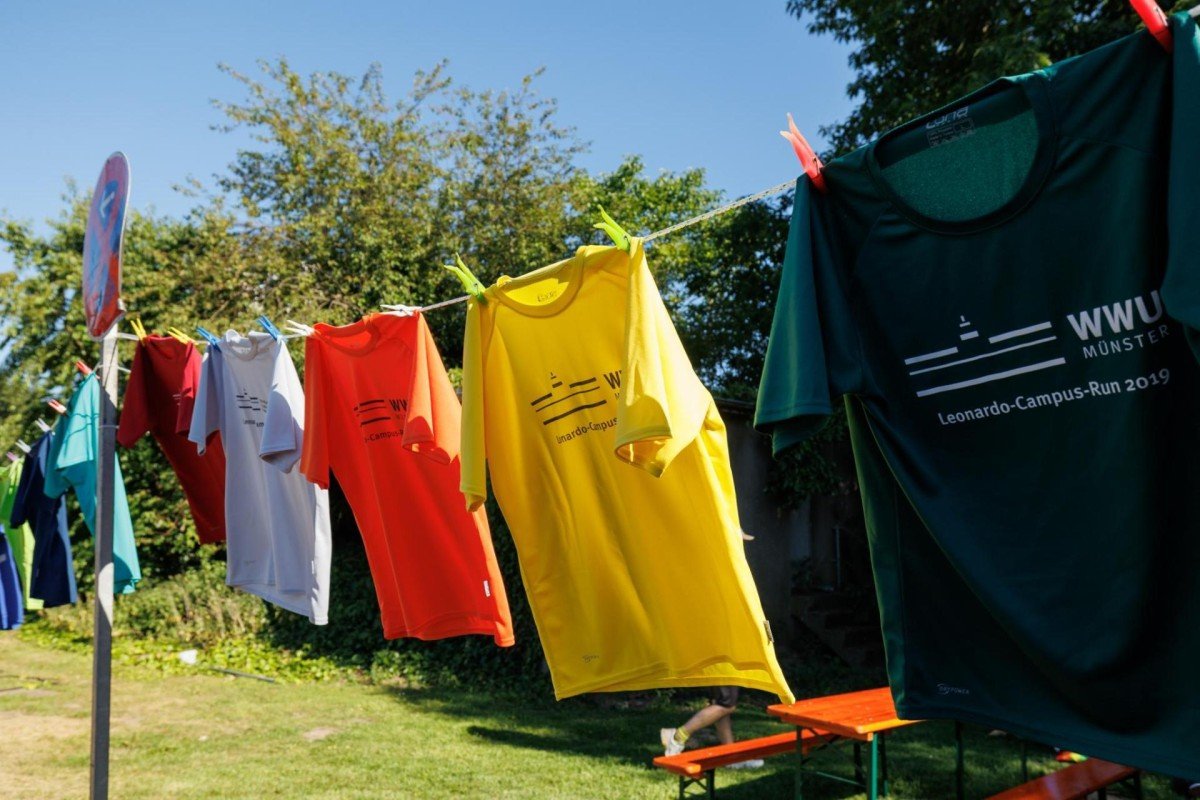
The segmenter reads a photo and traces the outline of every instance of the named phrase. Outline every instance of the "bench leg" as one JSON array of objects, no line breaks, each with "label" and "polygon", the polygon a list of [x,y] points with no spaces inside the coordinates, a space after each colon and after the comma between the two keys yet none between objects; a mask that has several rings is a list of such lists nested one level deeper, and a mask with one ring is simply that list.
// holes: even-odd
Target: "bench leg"
[{"label": "bench leg", "polygon": [[715,800],[715,769],[707,772],[706,775],[706,781],[707,797],[711,800]]},{"label": "bench leg", "polygon": [[803,800],[803,777],[805,762],[804,748],[802,743],[803,739],[804,729],[797,727],[797,739],[795,767],[794,792],[794,800]]},{"label": "bench leg", "polygon": [[1028,744],[1025,739],[1021,739],[1021,756],[1022,782],[1024,783],[1029,781],[1028,761]]},{"label": "bench leg", "polygon": [[872,736],[870,744],[870,762],[868,796],[868,800],[878,800],[879,758],[879,742],[881,737],[877,734]]},{"label": "bench leg", "polygon": [[1098,800],[1107,800],[1107,787],[1101,787],[1097,793]]},{"label": "bench leg", "polygon": [[888,763],[886,748],[886,736],[878,733],[880,750],[880,756],[882,767],[882,788],[881,793],[882,797],[886,798],[889,792]]},{"label": "bench leg", "polygon": [[690,781],[680,775],[679,782],[678,800],[685,800],[686,796],[686,787]]},{"label": "bench leg", "polygon": [[1143,800],[1142,776],[1140,771],[1135,773],[1133,779],[1134,793],[1136,800]]},{"label": "bench leg", "polygon": [[862,748],[860,742],[856,740],[853,745],[854,769],[855,780],[859,783],[865,785],[865,777],[863,771]]},{"label": "bench leg", "polygon": [[964,761],[963,734],[963,726],[961,722],[955,721],[956,759],[956,796],[957,800],[964,800],[965,796],[964,774],[965,770]]}]

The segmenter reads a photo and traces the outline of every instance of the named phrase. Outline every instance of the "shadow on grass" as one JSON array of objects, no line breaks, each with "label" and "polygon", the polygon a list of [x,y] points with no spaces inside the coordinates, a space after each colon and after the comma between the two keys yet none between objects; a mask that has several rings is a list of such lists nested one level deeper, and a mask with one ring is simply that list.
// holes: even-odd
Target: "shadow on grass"
[{"label": "shadow on grass", "polygon": [[[574,698],[557,703],[439,689],[387,689],[397,700],[427,712],[471,723],[465,729],[468,735],[497,746],[576,756],[643,770],[652,769],[652,758],[662,753],[658,740],[659,729],[680,723],[689,710],[685,703],[666,703],[650,708],[604,708],[591,698]],[[891,795],[900,798],[954,798],[956,753],[952,722],[931,721],[892,732],[887,741]],[[987,797],[1021,783],[1019,740],[1008,737],[990,737],[984,729],[968,726],[964,733],[966,767],[965,780],[966,798]],[[792,796],[794,756],[778,756],[768,760],[763,771],[718,770],[716,780],[718,796],[730,800],[753,800]],[[733,721],[738,739],[776,734],[788,729],[758,709],[740,707]],[[854,774],[852,743],[844,741],[814,756],[809,767],[849,778]],[[809,774],[805,780],[808,795],[816,799],[862,797],[861,789]],[[1049,748],[1029,744],[1030,776],[1035,777],[1059,769]],[[1172,797],[1161,778],[1147,777],[1146,799],[1163,800]],[[663,772],[664,797],[674,796],[677,777]]]},{"label": "shadow on grass", "polygon": [[638,747],[636,743],[586,734],[580,734],[564,731],[549,735],[510,729],[472,725],[466,729],[471,736],[502,746],[522,748],[542,752],[557,752],[602,759],[632,766],[652,767],[652,758],[659,752],[647,753],[645,747]]}]

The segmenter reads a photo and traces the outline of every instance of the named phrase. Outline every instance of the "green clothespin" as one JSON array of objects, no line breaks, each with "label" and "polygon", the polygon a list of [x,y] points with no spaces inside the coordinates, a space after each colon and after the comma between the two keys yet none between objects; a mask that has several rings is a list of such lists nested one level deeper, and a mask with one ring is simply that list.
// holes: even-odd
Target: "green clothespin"
[{"label": "green clothespin", "polygon": [[461,258],[459,254],[455,253],[456,264],[444,264],[444,268],[452,272],[461,282],[468,295],[480,302],[486,302],[484,295],[485,287],[471,271]]},{"label": "green clothespin", "polygon": [[600,213],[602,218],[602,222],[594,224],[593,228],[604,231],[613,241],[616,248],[629,252],[632,237],[601,207],[599,207]]}]

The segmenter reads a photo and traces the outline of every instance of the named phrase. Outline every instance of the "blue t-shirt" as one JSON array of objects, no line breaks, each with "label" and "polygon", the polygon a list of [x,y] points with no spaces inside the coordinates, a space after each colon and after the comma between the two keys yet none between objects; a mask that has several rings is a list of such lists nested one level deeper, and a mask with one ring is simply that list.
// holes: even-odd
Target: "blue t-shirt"
[{"label": "blue t-shirt", "polygon": [[48,432],[37,441],[25,458],[10,521],[15,527],[28,522],[34,533],[34,551],[29,596],[43,600],[46,608],[77,602],[76,585],[66,519],[65,502],[59,497],[47,497],[43,490],[53,434]]},{"label": "blue t-shirt", "polygon": [[[44,492],[48,497],[60,497],[69,489],[73,487],[88,529],[95,535],[95,516],[97,480],[100,391],[95,374],[86,377],[69,401],[66,414],[57,427],[47,464]],[[120,594],[132,592],[141,577],[122,473],[114,452],[115,465],[113,550],[114,592]]]},{"label": "blue t-shirt", "polygon": [[23,606],[21,589],[17,574],[14,558],[6,536],[0,535],[0,630],[9,630],[17,628],[22,624],[24,611]]}]

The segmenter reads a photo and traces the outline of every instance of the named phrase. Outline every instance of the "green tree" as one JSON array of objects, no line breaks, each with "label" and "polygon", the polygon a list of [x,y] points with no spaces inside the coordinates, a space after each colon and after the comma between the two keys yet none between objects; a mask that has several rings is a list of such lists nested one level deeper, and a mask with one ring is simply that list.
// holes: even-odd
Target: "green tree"
[{"label": "green tree", "polygon": [[[524,272],[569,255],[576,246],[606,239],[591,227],[602,204],[633,233],[656,230],[700,213],[720,201],[699,170],[647,176],[641,160],[630,157],[605,174],[589,175],[574,164],[585,146],[557,120],[555,103],[537,93],[534,75],[513,91],[478,91],[452,86],[444,67],[416,75],[412,91],[398,103],[387,98],[376,66],[357,79],[332,72],[301,76],[282,60],[263,63],[256,78],[231,71],[243,96],[217,105],[228,115],[223,129],[245,128],[253,138],[211,188],[194,185],[195,210],[179,219],[132,214],[127,231],[124,294],[129,310],[154,331],[171,327],[245,328],[256,315],[344,324],[389,302],[428,303],[463,293],[441,265],[459,251],[483,280]],[[788,209],[785,204],[754,206],[653,242],[651,261],[699,370],[718,393],[751,394],[766,333]],[[27,222],[0,220],[0,241],[12,252],[18,271],[0,277],[0,436],[26,436],[45,396],[70,393],[73,360],[96,350],[85,337],[77,287],[87,198],[70,189],[63,214],[40,236]],[[538,640],[525,604],[511,541],[494,506],[489,509],[521,644],[503,653],[487,642],[381,642],[376,603],[352,514],[334,493],[335,578],[331,626],[317,629],[293,615],[271,612],[268,634],[277,644],[321,652],[366,668],[377,661],[427,676],[483,673],[500,683],[545,679]],[[163,457],[148,438],[121,454],[148,584],[215,554],[197,552],[188,509]],[[461,363],[462,306],[429,315],[447,366]],[[89,540],[78,527],[73,536],[82,586],[91,581]],[[705,329],[706,309],[723,316],[716,335]],[[737,335],[738,316],[753,320],[753,334]]]},{"label": "green tree", "polygon": [[1053,2],[963,0],[952,4],[895,0],[788,0],[787,12],[805,21],[809,32],[832,35],[837,41],[855,46],[849,60],[856,76],[846,89],[859,104],[845,120],[822,128],[836,154],[866,143],[907,120],[933,110],[1001,76],[1027,72],[1086,51],[1136,30],[1140,23],[1128,0],[1072,0]]}]

